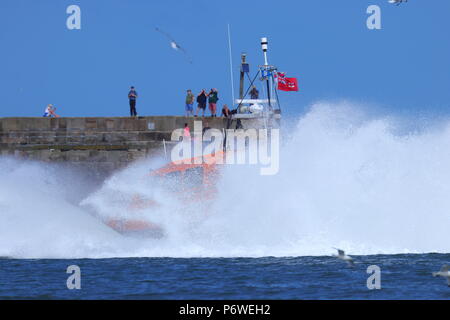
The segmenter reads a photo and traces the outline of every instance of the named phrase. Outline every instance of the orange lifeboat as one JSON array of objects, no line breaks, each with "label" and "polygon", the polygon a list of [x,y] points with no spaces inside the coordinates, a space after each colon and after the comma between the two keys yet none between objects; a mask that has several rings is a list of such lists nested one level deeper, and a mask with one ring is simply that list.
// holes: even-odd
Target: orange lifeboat
[{"label": "orange lifeboat", "polygon": [[[170,181],[169,188],[180,200],[187,203],[200,201],[205,202],[213,200],[217,191],[216,187],[216,183],[219,177],[219,170],[218,165],[223,162],[216,161],[225,154],[223,153],[218,153],[215,155],[211,155],[193,158],[188,161],[181,161],[171,162],[163,167],[149,173],[149,176],[163,178],[159,181]],[[107,225],[116,231],[124,235],[141,236],[148,237],[159,238],[164,236],[164,231],[162,227],[158,225],[148,221],[137,219],[110,219],[105,221]],[[142,210],[158,206],[157,201],[150,199],[143,199],[140,195],[135,195],[131,200],[129,206],[129,210]]]}]

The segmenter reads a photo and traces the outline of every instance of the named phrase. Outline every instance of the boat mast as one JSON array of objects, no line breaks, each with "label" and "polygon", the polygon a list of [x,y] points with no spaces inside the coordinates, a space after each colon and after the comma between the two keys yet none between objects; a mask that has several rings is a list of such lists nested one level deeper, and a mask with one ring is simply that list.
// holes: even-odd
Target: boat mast
[{"label": "boat mast", "polygon": [[266,79],[267,91],[269,108],[272,109],[271,102],[271,91],[270,82],[269,78],[270,74],[267,55],[268,43],[267,37],[263,37],[262,39],[261,37],[261,46],[263,51],[264,57],[264,66],[265,74],[263,75]]},{"label": "boat mast", "polygon": [[246,53],[241,53],[241,62],[240,79],[239,98],[240,99],[242,100],[244,97],[244,77],[246,72],[249,72],[249,68],[247,63],[246,62]]},{"label": "boat mast", "polygon": [[234,104],[234,82],[233,77],[234,79],[233,71],[233,67],[232,52],[231,39],[230,24],[227,25],[228,37],[229,56],[230,64],[230,72],[231,82],[232,100]]}]

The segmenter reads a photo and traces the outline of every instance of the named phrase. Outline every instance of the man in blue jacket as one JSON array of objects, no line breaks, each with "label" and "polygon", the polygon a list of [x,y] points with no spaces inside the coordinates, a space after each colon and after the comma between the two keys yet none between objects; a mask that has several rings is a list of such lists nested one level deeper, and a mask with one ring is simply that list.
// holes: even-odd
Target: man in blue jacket
[{"label": "man in blue jacket", "polygon": [[133,85],[131,88],[128,95],[130,108],[130,116],[137,116],[136,107],[136,100],[138,96],[138,95]]}]

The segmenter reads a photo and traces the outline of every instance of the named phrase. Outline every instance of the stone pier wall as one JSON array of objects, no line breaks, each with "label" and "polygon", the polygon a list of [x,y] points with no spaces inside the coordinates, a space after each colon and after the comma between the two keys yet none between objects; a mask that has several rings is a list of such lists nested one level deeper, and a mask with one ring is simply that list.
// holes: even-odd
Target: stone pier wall
[{"label": "stone pier wall", "polygon": [[[173,129],[182,128],[186,122],[192,129],[194,120],[202,120],[202,118],[167,116],[156,116],[152,117],[122,118],[117,117],[101,118],[0,118],[0,154],[4,156],[12,156],[24,159],[29,159],[48,162],[58,162],[89,169],[102,175],[107,175],[116,170],[122,168],[132,162],[147,156],[163,155],[163,139],[169,143]],[[209,127],[221,129],[226,126],[226,121],[222,118],[204,118],[203,123],[208,122]]]}]

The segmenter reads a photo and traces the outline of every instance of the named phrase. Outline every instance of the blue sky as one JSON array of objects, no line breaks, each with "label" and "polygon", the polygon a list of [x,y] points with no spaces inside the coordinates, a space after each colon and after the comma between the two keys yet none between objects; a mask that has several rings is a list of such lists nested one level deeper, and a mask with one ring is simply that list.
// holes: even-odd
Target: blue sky
[{"label": "blue sky", "polygon": [[[219,88],[220,105],[231,102],[231,92],[227,34],[227,22],[231,25],[235,80],[237,84],[240,52],[247,52],[252,72],[263,61],[259,43],[262,36],[269,37],[269,60],[291,76],[298,76],[301,91],[297,93],[280,93],[284,113],[300,114],[314,101],[347,99],[377,105],[391,112],[432,112],[450,115],[450,0],[412,0],[398,7],[388,4],[386,0],[315,0],[257,1],[169,0],[163,1],[137,0],[0,0],[0,39],[3,47],[0,53],[0,88],[1,116],[41,116],[47,103],[53,103],[62,116],[127,116],[129,112],[127,94],[130,85],[135,85],[140,95],[137,107],[139,115],[180,115],[184,113],[185,89]],[[82,30],[68,30],[66,26],[66,9],[71,3],[81,7]],[[366,26],[367,7],[374,3],[381,7],[382,30],[368,30]],[[194,61],[190,65],[183,55],[170,48],[169,41],[153,30],[156,26],[169,33],[186,49]]]}]

